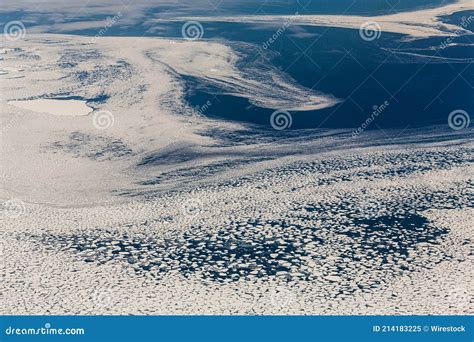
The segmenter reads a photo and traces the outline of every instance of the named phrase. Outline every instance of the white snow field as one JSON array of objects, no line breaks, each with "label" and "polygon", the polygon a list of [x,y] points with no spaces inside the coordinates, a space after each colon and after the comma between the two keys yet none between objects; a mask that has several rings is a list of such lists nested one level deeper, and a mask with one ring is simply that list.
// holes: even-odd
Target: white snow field
[{"label": "white snow field", "polygon": [[[448,125],[417,130],[365,132],[356,138],[347,130],[320,130],[264,133],[244,124],[207,119],[184,103],[184,77],[192,76],[263,107],[302,110],[330,107],[339,101],[331,95],[305,89],[276,69],[267,69],[268,78],[238,68],[239,47],[204,41],[191,42],[153,38],[101,38],[92,44],[86,37],[29,33],[23,41],[6,41],[0,69],[16,68],[23,78],[0,75],[1,164],[0,210],[0,314],[466,314],[474,312],[471,282],[473,276],[472,129],[452,130]],[[94,110],[87,115],[55,115],[49,111],[17,107],[13,101],[36,101],[62,98],[76,99]]]}]

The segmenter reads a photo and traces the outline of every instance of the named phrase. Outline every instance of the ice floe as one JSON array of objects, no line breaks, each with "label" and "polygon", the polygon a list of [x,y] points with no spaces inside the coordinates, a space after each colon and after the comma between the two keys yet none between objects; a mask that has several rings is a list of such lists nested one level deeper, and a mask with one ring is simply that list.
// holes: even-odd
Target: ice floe
[{"label": "ice floe", "polygon": [[32,100],[22,100],[8,101],[8,104],[17,107],[31,111],[39,113],[46,113],[54,115],[63,116],[82,116],[87,115],[93,111],[92,107],[87,106],[86,101],[67,99],[34,99]]}]

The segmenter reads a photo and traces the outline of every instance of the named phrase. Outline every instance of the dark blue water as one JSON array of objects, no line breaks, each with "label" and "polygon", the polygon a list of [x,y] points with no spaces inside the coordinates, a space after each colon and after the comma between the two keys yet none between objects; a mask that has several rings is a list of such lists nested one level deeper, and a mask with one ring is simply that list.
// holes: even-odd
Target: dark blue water
[{"label": "dark blue water", "polygon": [[[402,35],[385,33],[376,41],[368,42],[361,39],[357,30],[310,27],[294,27],[269,47],[277,54],[269,61],[287,73],[299,83],[307,87],[340,98],[343,102],[333,107],[317,111],[293,112],[293,128],[332,127],[358,127],[374,112],[374,106],[379,106],[387,101],[389,105],[367,129],[416,127],[447,123],[449,112],[460,108],[468,112],[474,112],[473,84],[474,70],[472,63],[474,56],[474,46],[457,46],[433,50],[444,42],[447,38],[434,38],[404,43]],[[222,95],[200,89],[197,80],[189,80],[188,100],[195,106],[211,101],[213,105],[204,113],[209,116],[267,125],[273,110],[255,107],[245,99]],[[225,38],[232,41],[243,41],[261,46],[275,30],[270,28],[255,30],[255,26],[233,23],[221,23],[206,25],[206,36],[211,39]],[[456,38],[455,43],[469,43],[470,37]],[[170,29],[169,34],[177,33]],[[304,30],[305,35],[301,34],[300,29]]]}]

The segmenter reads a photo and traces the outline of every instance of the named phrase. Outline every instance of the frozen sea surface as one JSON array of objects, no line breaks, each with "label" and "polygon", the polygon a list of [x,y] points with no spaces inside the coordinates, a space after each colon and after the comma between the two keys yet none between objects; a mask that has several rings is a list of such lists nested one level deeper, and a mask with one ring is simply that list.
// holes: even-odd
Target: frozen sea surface
[{"label": "frozen sea surface", "polygon": [[[467,25],[447,48],[439,47],[461,24],[458,11],[472,5],[466,1],[446,3],[441,11],[432,0],[420,2],[422,14],[393,14],[414,4],[401,0],[392,11],[385,1],[361,2],[350,13],[341,13],[345,0],[316,9],[308,6],[303,18],[267,51],[260,46],[280,24],[281,2],[250,19],[230,2],[224,2],[225,14],[236,14],[232,19],[197,11],[161,14],[163,9],[137,3],[104,37],[93,38],[105,17],[120,9],[115,6],[94,6],[93,11],[79,2],[60,8],[46,1],[40,9],[57,13],[54,24],[48,16],[16,11],[18,4],[10,1],[0,20],[28,19],[28,32],[22,39],[5,41],[0,58],[1,81],[0,246],[1,261],[0,310],[5,314],[408,314],[473,314],[473,235],[473,132],[467,119],[451,121],[448,114],[457,109],[472,113],[469,83],[472,75],[472,36]],[[177,16],[201,15],[206,38],[193,41],[183,39]],[[370,14],[384,24],[380,40],[364,42],[356,26]],[[273,130],[270,119],[275,110],[288,111],[291,128]],[[366,125],[367,117],[387,100],[383,113]],[[319,42],[306,52],[298,47]],[[323,22],[324,13],[336,14]]]}]

